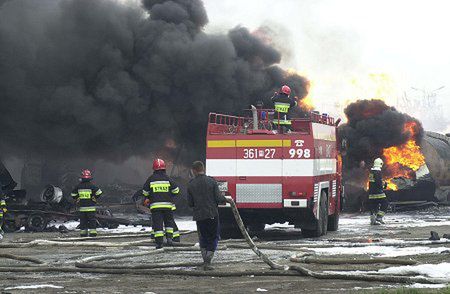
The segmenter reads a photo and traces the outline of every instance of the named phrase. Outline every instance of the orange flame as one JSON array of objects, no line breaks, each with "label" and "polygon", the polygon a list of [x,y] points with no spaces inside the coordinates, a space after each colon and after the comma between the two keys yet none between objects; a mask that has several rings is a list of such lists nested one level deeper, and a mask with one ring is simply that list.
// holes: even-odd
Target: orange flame
[{"label": "orange flame", "polygon": [[398,146],[393,146],[383,150],[383,156],[385,159],[385,163],[388,177],[386,181],[390,190],[398,190],[397,186],[393,181],[394,178],[402,177],[407,178],[414,178],[414,172],[418,170],[425,162],[425,158],[421,151],[421,148],[417,144],[414,137],[416,133],[417,126],[415,122],[407,122],[404,127],[404,132],[408,133],[409,139],[405,144]]},{"label": "orange flame", "polygon": [[309,95],[304,98],[300,100],[298,100],[299,102],[299,107],[304,110],[308,111],[312,111],[314,109],[314,105],[311,97]]}]

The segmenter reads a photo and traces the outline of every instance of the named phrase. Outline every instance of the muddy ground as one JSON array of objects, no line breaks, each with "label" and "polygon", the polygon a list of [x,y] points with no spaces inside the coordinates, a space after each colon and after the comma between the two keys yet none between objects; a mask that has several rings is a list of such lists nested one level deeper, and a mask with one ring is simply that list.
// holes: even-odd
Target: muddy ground
[{"label": "muddy ground", "polygon": [[[206,277],[138,274],[142,271],[136,268],[134,274],[60,273],[56,272],[38,273],[0,273],[0,290],[4,293],[250,293],[254,292],[287,293],[306,291],[313,293],[339,292],[344,293],[378,293],[382,291],[391,291],[395,293],[399,289],[421,288],[421,292],[442,293],[448,290],[448,277],[443,279],[436,290],[432,285],[417,284],[411,285],[341,280],[320,280],[299,276],[258,276],[248,275],[240,277]],[[377,246],[377,242],[392,242],[404,240],[427,240],[431,230],[450,234],[450,207],[419,212],[391,214],[386,217],[387,225],[370,227],[367,215],[354,215],[344,214],[341,218],[340,230],[317,239],[304,239],[300,231],[286,225],[274,225],[266,227],[266,231],[258,236],[257,245],[294,246],[296,250],[262,250],[279,263],[290,264],[289,258],[293,255],[305,252],[321,257],[332,257],[359,258],[375,256],[417,260],[419,264],[431,264],[450,263],[450,243],[407,246],[401,244],[389,246]],[[52,266],[63,266],[75,268],[75,262],[85,257],[128,252],[152,251],[151,242],[137,246],[111,247],[104,248],[86,247],[80,241],[69,247],[53,246],[37,246],[26,248],[0,248],[0,253],[6,253],[37,258]],[[217,252],[215,260],[215,270],[219,273],[242,271],[271,271],[250,249],[223,248]],[[181,252],[169,252],[122,259],[98,262],[103,265],[131,265],[167,262],[201,262],[200,253],[196,251],[185,251]],[[76,231],[71,231],[65,235],[58,232],[32,233],[19,232],[6,235],[2,244],[29,242],[38,239],[67,241],[67,238],[78,236]],[[318,271],[375,271],[396,265],[377,264],[373,265],[332,265],[302,264],[307,268]],[[95,242],[111,242],[115,244],[133,241],[142,241],[148,239],[147,233],[141,232],[142,236],[134,237],[139,231],[122,228],[113,232],[103,231],[102,235],[130,234],[125,238],[107,240],[99,240]],[[31,265],[27,262],[0,258],[0,267],[14,267]],[[184,235],[182,241],[187,244],[196,242],[196,233]],[[180,219],[180,228],[193,228],[193,223],[187,219]],[[176,269],[192,272],[199,270],[194,267],[184,267]],[[220,242],[222,247],[232,244],[244,244],[224,240]],[[356,243],[361,244],[354,248],[349,246]],[[27,289],[19,289],[23,287],[32,287]]]}]

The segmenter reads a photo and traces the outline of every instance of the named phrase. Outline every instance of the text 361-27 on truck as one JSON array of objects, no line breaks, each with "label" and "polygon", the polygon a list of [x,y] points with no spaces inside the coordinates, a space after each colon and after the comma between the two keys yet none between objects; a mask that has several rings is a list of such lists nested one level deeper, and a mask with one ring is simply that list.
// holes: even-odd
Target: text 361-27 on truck
[{"label": "text 361-27 on truck", "polygon": [[[265,224],[282,223],[289,222],[302,230],[302,234],[307,237],[317,237],[338,229],[339,216],[343,194],[341,179],[342,162],[338,153],[336,138],[337,124],[331,116],[312,111],[304,118],[291,120],[290,131],[282,132],[273,125],[267,117],[270,110],[252,109],[253,114],[250,118],[210,113],[207,132],[207,149],[206,157],[207,173],[218,181],[220,190],[235,201],[243,220],[249,230],[255,232],[264,230]],[[221,238],[239,237],[240,233],[229,206],[221,206],[219,210],[221,231]]]}]

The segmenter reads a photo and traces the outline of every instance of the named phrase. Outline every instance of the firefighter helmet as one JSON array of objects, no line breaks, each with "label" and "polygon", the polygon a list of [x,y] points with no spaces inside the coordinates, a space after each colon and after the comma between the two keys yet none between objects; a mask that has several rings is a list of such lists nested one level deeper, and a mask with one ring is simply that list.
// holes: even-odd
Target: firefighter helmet
[{"label": "firefighter helmet", "polygon": [[381,168],[383,165],[383,160],[380,158],[376,158],[374,161],[373,167],[376,168]]},{"label": "firefighter helmet", "polygon": [[92,179],[92,175],[91,171],[86,169],[87,170],[83,170],[81,174],[81,178],[84,179]]},{"label": "firefighter helmet", "polygon": [[153,170],[157,171],[158,170],[165,170],[166,168],[165,162],[161,159],[158,158],[153,161]]},{"label": "firefighter helmet", "polygon": [[283,85],[280,90],[281,93],[288,95],[290,95],[291,91],[290,87],[286,85]]}]

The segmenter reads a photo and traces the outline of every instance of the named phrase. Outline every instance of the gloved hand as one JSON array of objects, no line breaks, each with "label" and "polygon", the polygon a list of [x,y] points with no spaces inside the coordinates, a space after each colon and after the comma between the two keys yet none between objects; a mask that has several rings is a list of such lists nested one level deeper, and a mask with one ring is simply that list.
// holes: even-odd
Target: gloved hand
[{"label": "gloved hand", "polygon": [[8,211],[6,207],[2,207],[1,209],[2,209],[5,214],[7,211]]},{"label": "gloved hand", "polygon": [[148,207],[150,206],[150,199],[145,199],[143,203],[143,206]]}]

